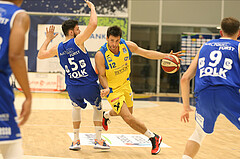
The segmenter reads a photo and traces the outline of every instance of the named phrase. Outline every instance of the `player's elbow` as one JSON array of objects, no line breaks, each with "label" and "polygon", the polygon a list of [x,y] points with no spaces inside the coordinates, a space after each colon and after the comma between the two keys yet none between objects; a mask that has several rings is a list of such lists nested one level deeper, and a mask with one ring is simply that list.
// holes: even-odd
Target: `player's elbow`
[{"label": "player's elbow", "polygon": [[9,62],[13,62],[17,61],[22,58],[24,57],[24,51],[23,50],[21,51],[13,51],[9,52],[9,53],[8,57],[9,55],[8,59],[9,57]]},{"label": "player's elbow", "polygon": [[47,54],[42,51],[39,51],[38,53],[38,57],[37,55],[38,59],[45,59],[46,58],[45,54]]},{"label": "player's elbow", "polygon": [[189,77],[185,75],[183,75],[183,77],[181,79],[181,84],[189,82],[191,80],[190,77]]},{"label": "player's elbow", "polygon": [[18,58],[19,60],[21,56],[18,55],[12,56],[10,54],[9,58],[9,62],[10,64],[16,62],[14,61],[18,61]]},{"label": "player's elbow", "polygon": [[37,55],[38,59],[44,59],[44,57],[40,54],[38,52],[38,57]]}]

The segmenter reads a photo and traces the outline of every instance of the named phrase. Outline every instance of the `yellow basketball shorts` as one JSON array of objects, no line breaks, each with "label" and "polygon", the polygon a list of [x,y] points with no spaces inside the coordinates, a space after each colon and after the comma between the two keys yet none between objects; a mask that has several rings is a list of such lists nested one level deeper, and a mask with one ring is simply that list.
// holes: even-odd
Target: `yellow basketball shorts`
[{"label": "yellow basketball shorts", "polygon": [[120,87],[116,89],[114,89],[110,92],[108,97],[107,98],[108,102],[110,103],[113,110],[118,114],[120,113],[123,103],[124,102],[126,103],[127,107],[133,107],[133,93],[130,85],[130,81],[128,81],[125,83]]}]

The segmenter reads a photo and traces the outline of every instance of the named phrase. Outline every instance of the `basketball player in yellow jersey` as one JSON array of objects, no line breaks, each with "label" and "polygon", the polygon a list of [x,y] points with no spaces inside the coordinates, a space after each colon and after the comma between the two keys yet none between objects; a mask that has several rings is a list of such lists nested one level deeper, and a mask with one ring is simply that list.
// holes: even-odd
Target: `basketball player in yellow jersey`
[{"label": "basketball player in yellow jersey", "polygon": [[[132,52],[136,53],[146,58],[153,59],[161,59],[169,55],[151,50],[146,50],[137,46],[135,43],[121,39],[122,35],[122,30],[117,26],[113,26],[108,28],[107,33],[107,43],[103,45],[100,49],[96,54],[95,59],[98,72],[99,78],[101,84],[104,89],[101,90],[101,96],[104,97],[106,96],[108,101],[112,106],[112,110],[103,113],[103,127],[106,131],[108,129],[107,122],[110,116],[121,116],[126,123],[132,128],[137,131],[143,134],[149,138],[152,144],[152,150],[151,152],[154,156],[160,152],[160,146],[162,139],[162,137],[148,130],[146,126],[132,115],[133,109],[133,95],[131,87],[129,78],[130,72],[130,63]],[[184,56],[179,53],[174,53],[177,57]],[[173,54],[172,52],[169,54]]]}]

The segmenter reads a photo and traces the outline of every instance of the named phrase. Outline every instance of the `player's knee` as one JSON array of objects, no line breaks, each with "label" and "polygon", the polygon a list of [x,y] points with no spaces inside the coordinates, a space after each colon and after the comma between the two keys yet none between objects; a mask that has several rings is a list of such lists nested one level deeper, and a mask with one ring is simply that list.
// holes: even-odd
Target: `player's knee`
[{"label": "player's knee", "polygon": [[130,113],[133,114],[133,107],[128,107]]},{"label": "player's knee", "polygon": [[103,116],[102,111],[96,109],[98,108],[94,107],[93,108],[94,112],[93,113],[93,121],[102,121]]},{"label": "player's knee", "polygon": [[206,135],[207,135],[197,123],[196,128],[192,135],[189,139],[189,140],[194,141],[201,145],[202,142]]},{"label": "player's knee", "polygon": [[73,107],[72,112],[72,118],[73,122],[76,122],[81,121],[81,108],[79,107]]}]

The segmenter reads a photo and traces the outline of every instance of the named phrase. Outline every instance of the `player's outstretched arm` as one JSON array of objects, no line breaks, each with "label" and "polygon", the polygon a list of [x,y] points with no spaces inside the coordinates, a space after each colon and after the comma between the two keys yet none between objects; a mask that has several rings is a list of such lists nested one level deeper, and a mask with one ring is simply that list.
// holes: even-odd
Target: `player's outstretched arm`
[{"label": "player's outstretched arm", "polygon": [[[159,52],[152,50],[147,50],[140,47],[138,45],[131,41],[126,41],[127,46],[128,46],[131,51],[132,52],[137,54],[143,57],[150,59],[162,59],[170,55],[168,54],[167,54]],[[181,51],[180,51],[176,53],[173,53],[171,50],[170,54],[172,54],[176,56],[180,59],[181,59],[180,57],[185,55],[181,54]]]},{"label": "player's outstretched arm", "polygon": [[101,97],[104,97],[108,95],[110,91],[110,89],[109,89],[106,75],[105,66],[105,62],[104,57],[101,51],[98,51],[95,56],[95,60],[96,66],[98,73],[100,83],[104,89],[101,90]]},{"label": "player's outstretched arm", "polygon": [[91,9],[91,13],[89,23],[86,29],[75,38],[75,42],[76,42],[78,46],[82,46],[87,39],[89,39],[89,38],[93,32],[94,32],[97,27],[97,15],[95,9],[95,7],[92,2],[91,2],[87,0],[84,1],[89,5],[87,6]]},{"label": "player's outstretched arm", "polygon": [[195,56],[195,57],[191,64],[181,79],[181,88],[183,104],[183,110],[181,116],[181,121],[183,120],[185,122],[189,122],[189,112],[193,111],[192,110],[190,107],[189,101],[190,87],[190,80],[195,76],[197,68],[199,53]]},{"label": "player's outstretched arm", "polygon": [[38,53],[38,57],[39,59],[43,59],[53,57],[57,55],[57,45],[53,47],[48,50],[47,49],[47,48],[49,44],[58,34],[59,33],[54,34],[55,26],[51,25],[53,26],[51,26],[48,28],[46,28],[46,39],[40,49]]},{"label": "player's outstretched arm", "polygon": [[13,23],[13,26],[11,30],[9,42],[9,62],[13,73],[21,87],[26,98],[22,105],[22,108],[20,116],[20,121],[19,126],[23,125],[28,119],[31,112],[31,108],[32,98],[29,85],[27,73],[25,60],[24,57],[25,53],[24,50],[25,34],[29,28],[30,23],[30,19],[26,12],[22,12],[24,13],[19,13],[17,14]]}]

